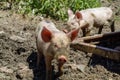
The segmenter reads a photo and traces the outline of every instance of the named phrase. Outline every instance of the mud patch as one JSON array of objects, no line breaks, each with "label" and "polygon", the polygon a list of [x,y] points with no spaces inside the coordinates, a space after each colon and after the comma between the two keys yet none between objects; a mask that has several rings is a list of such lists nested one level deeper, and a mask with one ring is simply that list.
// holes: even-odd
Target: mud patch
[{"label": "mud patch", "polygon": [[[0,80],[44,80],[45,78],[45,68],[44,59],[41,61],[39,69],[36,68],[36,61],[37,57],[36,55],[37,51],[36,48],[35,33],[36,25],[39,21],[40,20],[35,17],[36,18],[29,18],[25,19],[20,15],[11,13],[10,11],[0,11],[1,15],[0,13]],[[72,48],[69,56],[69,60],[64,66],[64,75],[57,79],[60,80],[119,80],[120,78],[120,63],[95,55],[91,55],[93,56],[91,57],[87,54],[81,51],[74,51]],[[114,10],[116,13],[116,17],[120,17],[119,8],[120,1],[118,0],[110,0],[113,2],[107,2],[109,3],[104,2],[104,5],[110,4],[113,5]],[[61,29],[66,26],[65,25],[64,22],[58,21],[52,21]],[[120,20],[118,19],[116,19],[115,24],[116,31],[119,31],[120,29]],[[110,29],[108,27],[104,27],[103,32],[101,33],[105,33],[110,32]],[[54,68],[56,67],[56,64],[53,65],[55,65]],[[94,33],[96,31],[95,29]],[[107,0],[103,0],[105,1]]]}]

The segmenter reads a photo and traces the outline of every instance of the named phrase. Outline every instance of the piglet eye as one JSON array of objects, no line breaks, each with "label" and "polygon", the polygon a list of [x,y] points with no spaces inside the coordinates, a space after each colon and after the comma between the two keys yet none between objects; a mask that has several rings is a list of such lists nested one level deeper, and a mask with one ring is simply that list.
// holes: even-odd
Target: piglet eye
[{"label": "piglet eye", "polygon": [[55,44],[54,46],[57,48],[58,48],[58,45]]},{"label": "piglet eye", "polygon": [[74,23],[71,23],[71,25],[74,25]]}]

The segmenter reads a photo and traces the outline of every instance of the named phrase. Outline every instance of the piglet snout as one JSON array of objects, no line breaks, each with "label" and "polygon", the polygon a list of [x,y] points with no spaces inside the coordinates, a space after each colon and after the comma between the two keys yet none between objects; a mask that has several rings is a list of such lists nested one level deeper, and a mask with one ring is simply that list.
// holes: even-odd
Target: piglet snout
[{"label": "piglet snout", "polygon": [[60,63],[64,64],[67,60],[65,56],[63,55],[61,56],[59,56],[58,61]]}]

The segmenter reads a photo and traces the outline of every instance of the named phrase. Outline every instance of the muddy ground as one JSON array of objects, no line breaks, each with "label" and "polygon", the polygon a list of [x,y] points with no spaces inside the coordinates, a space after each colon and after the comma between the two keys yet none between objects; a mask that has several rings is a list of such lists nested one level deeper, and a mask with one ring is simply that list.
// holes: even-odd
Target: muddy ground
[{"label": "muddy ground", "polygon": [[[45,80],[45,69],[44,60],[40,63],[40,67],[38,70],[36,67],[36,52],[37,54],[35,39],[35,32],[36,26],[39,22],[40,21],[40,17],[36,16],[38,17],[33,16],[28,18],[23,18],[23,16],[14,13],[9,10],[0,10],[0,80]],[[81,51],[74,51],[72,48],[69,56],[69,60],[64,66],[64,75],[57,79],[58,80],[120,80],[120,63],[112,60],[95,55],[90,56]],[[107,0],[103,0],[102,3],[103,6],[107,6],[111,5],[113,6],[113,10],[115,13],[116,20],[115,23],[115,27],[116,31],[120,31],[120,1],[118,0],[109,0],[112,2],[107,2]],[[59,29],[61,29],[65,26],[65,22],[52,20],[57,25]],[[101,33],[105,33],[110,32],[110,29],[108,27],[104,27],[103,32]],[[56,68],[56,67],[56,63],[52,64],[55,66],[54,68]],[[97,30],[94,30],[95,34],[96,33],[95,31]],[[55,70],[54,72],[56,72],[56,69]]]}]

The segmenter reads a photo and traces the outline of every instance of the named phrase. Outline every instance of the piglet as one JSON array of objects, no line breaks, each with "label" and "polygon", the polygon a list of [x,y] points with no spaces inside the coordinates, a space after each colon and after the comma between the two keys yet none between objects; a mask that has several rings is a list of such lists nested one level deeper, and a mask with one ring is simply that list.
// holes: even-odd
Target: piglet
[{"label": "piglet", "polygon": [[114,25],[113,12],[111,8],[107,7],[98,7],[100,8],[95,8],[87,9],[79,11],[76,11],[75,15],[72,10],[69,9],[68,12],[68,19],[67,23],[71,30],[72,29],[77,28],[81,28],[82,32],[83,32],[83,36],[91,35],[90,34],[90,33],[93,27],[99,28],[98,34],[99,32],[99,35],[102,31],[103,26],[108,25],[111,27],[111,31],[114,32]]},{"label": "piglet", "polygon": [[76,38],[79,31],[79,29],[75,29],[67,33],[65,33],[62,31],[58,30],[55,26],[53,22],[45,20],[44,20],[40,22],[36,30],[36,43],[38,52],[37,57],[37,64],[39,64],[39,62],[42,56],[44,56],[45,60],[46,68],[46,80],[52,80],[52,69],[51,62],[54,58],[55,59],[58,61],[58,75],[55,76],[61,76],[63,73],[63,69],[62,71],[63,65],[66,61],[67,61],[69,53],[70,53],[70,43]]}]

